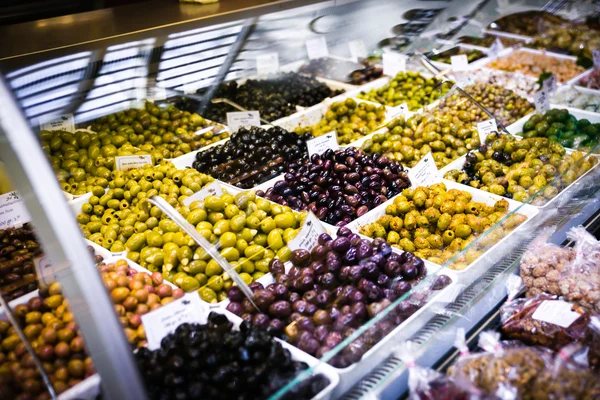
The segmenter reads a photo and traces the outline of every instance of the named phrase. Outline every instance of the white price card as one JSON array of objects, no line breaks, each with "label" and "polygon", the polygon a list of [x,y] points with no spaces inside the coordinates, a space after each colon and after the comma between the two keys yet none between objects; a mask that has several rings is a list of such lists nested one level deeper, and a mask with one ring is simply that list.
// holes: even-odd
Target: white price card
[{"label": "white price card", "polygon": [[19,192],[13,191],[0,196],[0,229],[4,229],[10,227],[19,226],[31,221],[31,218],[26,208],[23,200]]},{"label": "white price card", "polygon": [[260,126],[261,122],[260,119],[260,115],[259,111],[244,111],[242,112],[231,112],[227,113],[227,124],[233,133],[237,132],[241,127],[245,127]]},{"label": "white price card", "polygon": [[573,304],[560,300],[546,300],[541,303],[533,314],[532,318],[539,321],[545,322],[567,328],[582,315],[573,310]]},{"label": "white price card", "polygon": [[214,181],[197,192],[183,200],[184,206],[189,206],[192,202],[202,200],[209,196],[215,196],[220,197],[223,193],[223,191],[220,184],[218,182]]},{"label": "white price card", "polygon": [[58,266],[53,263],[47,255],[43,255],[43,256],[35,258],[33,261],[34,266],[37,275],[43,284],[49,285],[56,281],[56,275],[61,271],[67,269],[69,264],[65,264],[61,266]]},{"label": "white price card", "polygon": [[313,39],[306,40],[305,45],[309,60],[327,57],[329,54],[326,39],[323,35]]},{"label": "white price card", "polygon": [[600,68],[600,50],[593,50],[592,53],[594,68]]},{"label": "white price card", "polygon": [[503,50],[504,50],[504,46],[499,38],[496,38],[492,44],[489,49],[488,54],[491,57],[497,57],[499,53]]},{"label": "white price card", "polygon": [[368,56],[368,53],[365,45],[363,41],[361,40],[354,40],[349,42],[348,43],[349,49],[351,56],[351,58],[358,62]]},{"label": "white price card", "polygon": [[288,248],[293,251],[299,249],[305,249],[310,251],[313,247],[317,245],[318,238],[322,233],[326,233],[325,229],[315,214],[309,211],[302,227],[294,239],[288,243]]},{"label": "white price card", "polygon": [[394,107],[387,112],[388,116],[388,119],[393,119],[402,116],[406,117],[409,112],[408,106],[407,103],[402,103],[401,105]]},{"label": "white price card", "polygon": [[552,74],[552,75],[543,81],[543,89],[547,92],[545,93],[552,94],[556,89],[556,78],[554,74]]},{"label": "white price card", "polygon": [[452,70],[455,71],[463,71],[467,69],[469,65],[467,56],[466,54],[463,54],[459,55],[451,56],[451,62]]},{"label": "white price card", "polygon": [[490,119],[485,121],[484,121],[477,124],[477,128],[481,144],[484,144],[487,137],[490,133],[494,132],[498,132],[497,124],[496,123],[495,119]]},{"label": "white price card", "polygon": [[309,157],[315,154],[321,154],[327,150],[330,149],[335,151],[339,146],[337,140],[337,136],[335,131],[333,131],[328,133],[310,140],[306,141]]},{"label": "white price card", "polygon": [[382,59],[383,73],[389,76],[394,77],[400,72],[406,71],[406,55],[398,53],[388,52],[384,52],[382,55]]},{"label": "white price card", "polygon": [[46,130],[50,131],[59,130],[74,132],[75,130],[75,122],[73,114],[70,113],[57,116],[43,116],[39,118],[40,130]]},{"label": "white price card", "polygon": [[152,159],[150,155],[135,155],[133,156],[119,156],[115,157],[115,162],[116,170],[121,171],[127,171],[129,170],[143,167],[145,165],[153,165]]},{"label": "white price card", "polygon": [[256,68],[259,75],[273,74],[279,72],[279,57],[277,52],[273,52],[271,53],[263,54],[256,56]]},{"label": "white price card", "polygon": [[177,327],[184,323],[192,323],[204,324],[207,320],[208,306],[202,302],[197,292],[187,293],[181,298],[156,309],[149,313],[145,314],[141,317],[147,339],[149,349],[154,350],[160,347],[162,339],[177,329]]},{"label": "white price card", "polygon": [[534,94],[534,101],[536,109],[536,113],[541,114],[545,113],[546,112],[550,109],[549,96],[547,92],[543,89]]},{"label": "white price card", "polygon": [[440,181],[439,171],[436,165],[431,152],[428,152],[415,166],[408,171],[408,175],[412,186],[414,187],[419,186],[427,186],[436,183]]}]

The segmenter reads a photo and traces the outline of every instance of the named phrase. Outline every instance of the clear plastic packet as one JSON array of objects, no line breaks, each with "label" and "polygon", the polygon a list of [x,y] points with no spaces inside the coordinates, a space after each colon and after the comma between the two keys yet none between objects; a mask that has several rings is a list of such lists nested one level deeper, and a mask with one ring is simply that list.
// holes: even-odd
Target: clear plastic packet
[{"label": "clear plastic packet", "polygon": [[448,371],[449,376],[456,379],[462,379],[469,382],[480,390],[483,397],[501,399],[505,400],[523,398],[530,398],[523,394],[529,393],[535,381],[537,372],[544,369],[551,362],[552,354],[549,350],[533,347],[518,347],[505,349],[500,341],[500,334],[496,332],[483,332],[480,336],[479,345],[484,351],[480,353],[472,353],[462,356],[458,360]]},{"label": "clear plastic packet", "polygon": [[403,342],[396,351],[396,353],[409,369],[409,374],[408,383],[410,400],[476,400],[481,399],[479,391],[474,387],[466,382],[460,381],[452,378],[444,374],[431,369],[422,367],[415,364],[414,353],[410,342]]},{"label": "clear plastic packet", "polygon": [[527,290],[527,296],[530,297],[545,293],[560,295],[560,283],[561,275],[567,267],[575,258],[575,251],[570,248],[560,246],[547,242],[548,238],[553,234],[554,229],[546,227],[530,245],[520,261],[520,275]]},{"label": "clear plastic packet", "polygon": [[591,312],[600,313],[600,242],[583,227],[579,226],[571,229],[567,234],[568,239],[575,241],[574,252],[575,250],[575,258],[560,275],[559,283],[560,291],[558,294],[562,295],[565,299],[578,305]]},{"label": "clear plastic packet", "polygon": [[562,399],[597,399],[600,394],[600,382],[596,373],[589,369],[587,363],[588,353],[588,349],[581,344],[572,344],[563,348],[555,354],[551,364],[539,373],[530,391],[527,398],[536,399],[561,400]]}]

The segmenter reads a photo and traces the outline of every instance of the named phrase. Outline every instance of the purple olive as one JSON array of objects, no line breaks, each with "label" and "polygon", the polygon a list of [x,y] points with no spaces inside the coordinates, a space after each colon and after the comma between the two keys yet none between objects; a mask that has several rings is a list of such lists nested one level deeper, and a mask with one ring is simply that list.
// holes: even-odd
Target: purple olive
[{"label": "purple olive", "polygon": [[309,268],[313,270],[315,275],[321,275],[326,274],[328,270],[326,265],[324,262],[320,261],[314,261],[310,264],[309,265],[308,269]]},{"label": "purple olive", "polygon": [[345,329],[347,327],[355,327],[359,324],[360,324],[355,315],[351,313],[343,313],[338,317],[334,323],[333,328],[333,329],[337,331],[341,331]]},{"label": "purple olive", "polygon": [[339,237],[345,237],[349,236],[352,232],[347,228],[343,227],[339,229],[338,228],[337,235]]},{"label": "purple olive", "polygon": [[368,313],[370,318],[372,318],[384,310],[391,304],[393,304],[389,300],[384,298],[384,299],[379,302],[375,302],[368,305],[367,308]]},{"label": "purple olive", "polygon": [[317,354],[316,353],[320,346],[319,342],[313,337],[311,337],[304,340],[300,340],[297,345],[299,349],[311,355]]},{"label": "purple olive", "polygon": [[306,307],[308,304],[306,301],[302,300],[298,300],[292,304],[292,310],[301,314],[305,314],[306,308]]},{"label": "purple olive", "polygon": [[229,289],[228,294],[228,298],[233,302],[239,302],[243,301],[244,297],[244,295],[240,288],[237,286],[233,286]]},{"label": "purple olive", "polygon": [[329,333],[329,330],[327,326],[323,325],[316,327],[313,333],[315,337],[318,341],[322,343],[325,339]]},{"label": "purple olive", "polygon": [[380,271],[378,267],[374,262],[368,261],[362,264],[361,263],[362,269],[362,276],[370,280],[375,280],[380,275]]},{"label": "purple olive", "polygon": [[275,276],[285,273],[285,270],[284,265],[282,261],[276,258],[274,258],[269,264],[269,271]]},{"label": "purple olive", "polygon": [[318,293],[317,297],[316,302],[317,305],[323,307],[327,305],[330,301],[332,297],[332,293],[328,290],[322,290]]},{"label": "purple olive", "polygon": [[327,254],[326,258],[325,263],[329,272],[336,273],[342,266],[342,261],[339,255],[332,251]]},{"label": "purple olive", "polygon": [[301,273],[301,269],[299,267],[295,266],[293,266],[289,271],[287,275],[291,278],[289,279],[295,279],[299,277]]},{"label": "purple olive", "polygon": [[250,289],[254,291],[261,290],[265,289],[264,288],[264,286],[259,282],[252,282],[249,286]]},{"label": "purple olive", "polygon": [[314,304],[308,303],[305,312],[305,314],[309,316],[313,315],[319,308]]},{"label": "purple olive", "polygon": [[236,302],[232,301],[227,305],[226,309],[236,315],[240,316],[243,314],[244,310],[244,308],[240,302]]},{"label": "purple olive", "polygon": [[292,311],[291,308],[290,303],[286,301],[282,300],[280,300],[270,305],[269,309],[269,313],[274,316],[280,318],[284,318],[290,315]]},{"label": "purple olive", "polygon": [[288,300],[292,303],[301,299],[302,298],[300,294],[296,292],[292,292],[289,294],[289,298]]},{"label": "purple olive", "polygon": [[276,284],[274,283],[268,285],[266,285],[268,286],[264,289],[270,292],[275,293],[275,288]]},{"label": "purple olive", "polygon": [[312,333],[315,329],[315,326],[311,318],[305,317],[303,317],[298,320],[297,321],[297,325],[298,329],[303,331],[310,332]]},{"label": "purple olive", "polygon": [[248,298],[245,298],[242,302],[242,307],[243,305],[244,312],[254,312],[256,309],[254,305],[252,303]]},{"label": "purple olive", "polygon": [[338,236],[335,240],[334,239],[331,245],[332,250],[333,250],[341,254],[345,253],[350,247],[351,245],[350,240],[346,237],[342,236]]},{"label": "purple olive", "polygon": [[331,289],[335,287],[338,283],[333,273],[328,272],[324,274],[319,277],[319,283],[320,287],[327,289]]},{"label": "purple olive", "polygon": [[434,278],[431,288],[433,290],[441,290],[446,287],[452,282],[451,278],[446,275],[439,275]]},{"label": "purple olive", "polygon": [[354,264],[358,261],[357,256],[357,248],[355,247],[350,247],[345,253],[343,257],[344,261],[350,264]]},{"label": "purple olive", "polygon": [[270,319],[266,314],[260,313],[253,315],[252,324],[255,326],[266,330],[270,322]]},{"label": "purple olive", "polygon": [[401,266],[398,262],[394,261],[389,261],[385,264],[384,269],[385,273],[390,277],[395,277],[399,275],[401,271]]},{"label": "purple olive", "polygon": [[311,259],[314,260],[321,260],[325,258],[329,250],[328,248],[323,245],[317,245],[312,249],[311,254]]},{"label": "purple olive", "polygon": [[366,306],[364,302],[356,302],[358,303],[354,303],[351,307],[351,311],[355,316],[358,320],[363,321],[367,318],[367,310]]},{"label": "purple olive", "polygon": [[348,236],[349,241],[350,239],[351,246],[358,246],[362,240],[358,234],[354,233]]},{"label": "purple olive", "polygon": [[403,295],[411,290],[412,286],[411,284],[405,281],[401,280],[396,280],[391,284],[390,289],[399,297]]},{"label": "purple olive", "polygon": [[308,303],[312,304],[316,304],[317,300],[316,301],[317,296],[317,292],[314,290],[310,290],[306,292],[305,292],[302,298],[305,301]]},{"label": "purple olive", "polygon": [[251,324],[252,324],[253,316],[253,314],[249,313],[245,313],[241,315],[241,318],[245,321]]},{"label": "purple olive", "polygon": [[289,291],[287,287],[285,285],[281,284],[276,284],[275,286],[274,293],[277,299],[280,300],[287,299],[289,296]]},{"label": "purple olive", "polygon": [[271,304],[275,301],[276,297],[274,293],[266,290],[257,290],[254,294],[254,303],[262,310],[267,310]]},{"label": "purple olive", "polygon": [[412,280],[418,277],[419,273],[417,268],[414,264],[410,263],[407,262],[401,266],[400,271],[403,277],[407,280]]},{"label": "purple olive", "polygon": [[293,250],[290,256],[290,261],[295,265],[301,267],[307,265],[310,260],[310,253],[308,250],[302,249]]},{"label": "purple olive", "polygon": [[267,326],[267,331],[269,334],[276,335],[276,336],[281,334],[284,330],[285,329],[285,325],[283,321],[279,319],[272,319],[270,322],[268,328]]},{"label": "purple olive", "polygon": [[291,278],[286,274],[282,274],[278,276],[277,276],[275,280],[276,283],[282,285],[286,287],[290,287],[291,283]]},{"label": "purple olive", "polygon": [[388,286],[390,282],[390,278],[386,275],[385,274],[381,274],[377,276],[376,281],[377,285],[380,287],[386,287]]},{"label": "purple olive", "polygon": [[313,316],[313,321],[315,325],[326,325],[330,323],[331,323],[331,316],[329,312],[324,310],[317,310]]},{"label": "purple olive", "polygon": [[358,260],[363,260],[372,256],[373,252],[373,250],[372,245],[368,242],[363,241],[358,245],[357,250],[357,252],[356,256]]},{"label": "purple olive", "polygon": [[363,266],[361,265],[355,265],[357,266],[352,266],[350,269],[349,275],[349,279],[353,282],[357,282],[362,278],[362,274]]},{"label": "purple olive", "polygon": [[330,235],[326,233],[323,233],[319,235],[318,240],[318,244],[322,246],[323,246],[332,239]]},{"label": "purple olive", "polygon": [[325,338],[324,337],[323,344],[329,348],[333,348],[340,344],[343,339],[341,334],[338,332],[333,331],[335,332],[329,332]]},{"label": "purple olive", "polygon": [[305,275],[295,279],[293,282],[293,288],[298,291],[301,292],[305,292],[313,289],[314,285],[314,280],[312,276],[308,275]]}]

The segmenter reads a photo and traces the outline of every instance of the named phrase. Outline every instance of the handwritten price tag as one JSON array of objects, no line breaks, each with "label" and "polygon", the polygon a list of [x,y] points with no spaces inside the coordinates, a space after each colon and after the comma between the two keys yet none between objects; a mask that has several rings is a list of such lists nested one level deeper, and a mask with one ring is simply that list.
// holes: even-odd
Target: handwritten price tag
[{"label": "handwritten price tag", "polygon": [[499,53],[503,50],[504,50],[504,46],[499,38],[496,38],[490,47],[488,55],[491,57],[497,57]]},{"label": "handwritten price tag", "polygon": [[401,105],[394,107],[389,111],[388,112],[388,117],[389,119],[393,119],[402,116],[406,117],[409,111],[407,103],[402,103]]},{"label": "handwritten price tag", "polygon": [[302,227],[295,238],[287,244],[290,250],[305,249],[309,250],[316,246],[318,238],[322,233],[327,233],[315,214],[309,211]]},{"label": "handwritten price tag", "polygon": [[279,70],[279,60],[278,53],[274,52],[273,53],[263,54],[256,57],[256,67],[258,75],[263,75],[277,73]]},{"label": "handwritten price tag", "polygon": [[420,186],[427,186],[440,181],[439,173],[431,152],[429,152],[415,165],[415,167],[411,168],[408,173],[409,178],[413,187]]},{"label": "handwritten price tag", "polygon": [[135,156],[119,156],[115,157],[115,163],[117,171],[127,171],[133,169],[140,168],[145,165],[153,165],[152,159],[150,155],[139,155]]},{"label": "handwritten price tag", "polygon": [[543,81],[543,89],[547,92],[545,93],[552,94],[556,89],[556,78],[554,74],[552,74],[552,75]]},{"label": "handwritten price tag", "polygon": [[19,192],[14,191],[0,196],[0,229],[4,229],[10,227],[22,225],[32,220],[27,210]]},{"label": "handwritten price tag", "polygon": [[467,55],[464,54],[460,55],[451,56],[451,64],[453,71],[463,71],[467,69],[469,65]]},{"label": "handwritten price tag", "polygon": [[389,76],[394,77],[400,72],[406,71],[406,55],[398,53],[383,52],[382,57],[383,73]]},{"label": "handwritten price tag", "polygon": [[324,36],[321,36],[316,38],[307,40],[305,44],[309,60],[327,57],[329,54],[326,40]]},{"label": "handwritten price tag", "polygon": [[59,130],[74,132],[75,130],[75,123],[73,114],[69,113],[70,114],[64,114],[57,117],[55,116],[43,116],[39,118],[40,130],[46,130],[50,131]]},{"label": "handwritten price tag", "polygon": [[481,144],[484,144],[487,137],[490,133],[494,132],[498,132],[497,124],[496,123],[495,119],[490,119],[485,121],[484,121],[477,124],[477,128]]},{"label": "handwritten price tag", "polygon": [[220,197],[223,193],[222,188],[218,182],[212,182],[197,192],[183,200],[183,204],[188,207],[192,202],[197,201],[203,200],[210,195]]},{"label": "handwritten price tag", "polygon": [[532,315],[533,319],[545,322],[567,328],[581,316],[582,315],[573,310],[573,304],[559,300],[544,300]]},{"label": "handwritten price tag", "polygon": [[547,112],[550,108],[549,100],[549,96],[545,89],[543,89],[534,94],[534,101],[536,109],[536,113],[541,114]]},{"label": "handwritten price tag", "polygon": [[148,341],[148,348],[152,350],[159,348],[163,338],[176,330],[178,326],[184,323],[197,323],[201,324],[206,323],[206,316],[208,312],[208,307],[201,300],[197,292],[192,292],[186,294],[181,298],[142,316],[142,320]]},{"label": "handwritten price tag", "polygon": [[242,127],[260,126],[260,115],[259,111],[246,111],[242,112],[231,112],[227,113],[227,123],[232,132],[236,132]]},{"label": "handwritten price tag", "polygon": [[336,131],[331,132],[326,134],[307,141],[307,146],[309,157],[315,154],[321,154],[329,149],[336,150],[339,146],[337,140]]},{"label": "handwritten price tag", "polygon": [[348,42],[349,50],[352,58],[358,62],[368,56],[368,53],[365,45],[363,41],[361,40],[356,40]]}]

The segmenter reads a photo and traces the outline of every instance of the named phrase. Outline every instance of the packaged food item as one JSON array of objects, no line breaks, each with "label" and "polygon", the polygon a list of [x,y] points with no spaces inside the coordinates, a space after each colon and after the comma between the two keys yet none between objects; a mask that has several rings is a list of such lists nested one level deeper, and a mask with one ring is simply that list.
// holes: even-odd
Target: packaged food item
[{"label": "packaged food item", "polygon": [[560,294],[566,300],[574,303],[582,307],[589,312],[596,313],[600,313],[600,242],[583,227],[579,226],[571,229],[567,234],[567,237],[575,242],[574,250],[575,252],[575,259],[566,268],[562,273],[559,280]]},{"label": "packaged food item", "polygon": [[588,326],[591,316],[581,308],[573,304],[561,300],[555,295],[543,293],[531,298],[514,299],[521,290],[520,278],[507,281],[509,294],[507,302],[501,307],[500,314],[503,332],[509,339],[516,339],[530,345],[539,345],[557,350],[573,342],[586,341],[590,333]]},{"label": "packaged food item", "polygon": [[500,333],[487,331],[480,334],[479,346],[485,350],[481,353],[468,354],[460,357],[454,365],[449,368],[448,375],[453,378],[470,382],[482,392],[482,396],[505,399],[514,398],[530,398],[525,395],[530,392],[535,382],[537,374],[549,364],[552,358],[551,351],[539,348],[522,347],[505,349],[500,342]]},{"label": "packaged food item", "polygon": [[536,239],[531,244],[523,256],[520,263],[520,275],[526,288],[528,297],[533,297],[545,292],[552,294],[560,294],[560,279],[567,266],[575,259],[575,252],[572,248],[560,246],[547,242],[548,238],[553,234],[553,229],[546,229],[540,233]]}]

